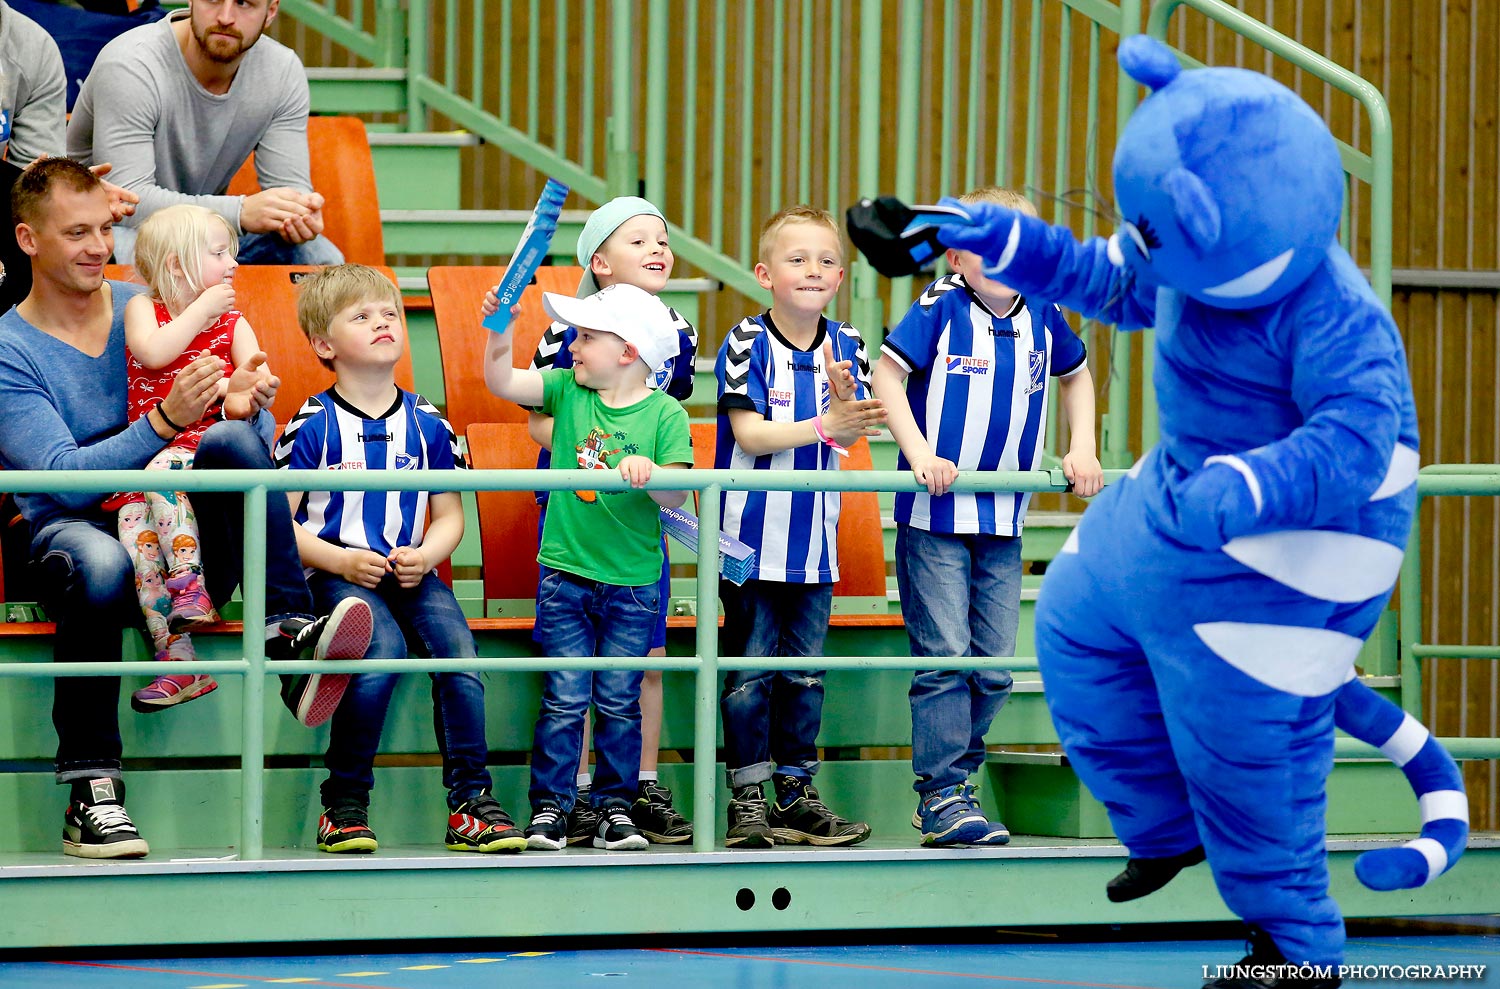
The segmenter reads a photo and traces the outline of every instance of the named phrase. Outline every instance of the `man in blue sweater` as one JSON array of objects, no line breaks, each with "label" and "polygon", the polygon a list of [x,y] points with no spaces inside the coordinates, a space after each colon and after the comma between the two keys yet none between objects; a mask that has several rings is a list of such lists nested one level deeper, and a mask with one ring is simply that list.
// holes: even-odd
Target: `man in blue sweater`
[{"label": "man in blue sweater", "polygon": [[[114,246],[109,198],[96,177],[77,161],[45,158],[23,172],[11,192],[17,242],[30,259],[33,282],[29,296],[0,318],[0,465],[7,469],[71,471],[142,468],[185,424],[199,420],[229,370],[206,353],[180,372],[169,394],[145,416],[127,423],[124,308],[135,286],[103,280],[103,267]],[[114,534],[113,518],[99,508],[102,493],[19,494],[16,500],[31,530],[31,557],[41,597],[57,626],[53,657],[59,662],[121,659],[123,629],[140,623],[130,560]],[[57,679],[52,717],[59,738],[55,779],[72,787],[63,833],[64,853],[89,858],[143,857],[149,849],[125,810],[117,676]],[[362,658],[373,629],[368,606],[342,609],[316,620],[295,547],[286,499],[267,498],[266,651],[272,659]],[[243,572],[243,495],[207,492],[195,495],[208,592],[217,604],[229,599]],[[264,409],[274,397],[275,384],[261,384],[250,393],[256,411],[251,420],[222,422],[207,430],[194,465],[205,469],[272,468],[266,438],[272,425]],[[341,690],[348,677],[306,677],[305,691]]]}]

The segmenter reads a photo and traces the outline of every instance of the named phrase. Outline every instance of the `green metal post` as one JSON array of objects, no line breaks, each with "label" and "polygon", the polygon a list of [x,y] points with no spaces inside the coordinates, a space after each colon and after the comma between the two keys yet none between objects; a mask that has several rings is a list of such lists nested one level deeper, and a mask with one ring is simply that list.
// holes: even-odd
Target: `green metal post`
[{"label": "green metal post", "polygon": [[429,37],[428,28],[430,21],[429,0],[410,0],[407,19],[406,131],[417,132],[426,129],[425,111],[419,93],[419,81],[427,78]]},{"label": "green metal post", "polygon": [[[667,65],[676,60],[669,53],[669,8],[667,0],[650,0],[647,13],[646,91],[643,100],[646,114],[644,160],[645,197],[660,208],[666,208],[667,112]],[[695,44],[697,39],[691,39],[689,45]]]},{"label": "green metal post", "polygon": [[[881,102],[881,78],[882,18],[881,3],[867,0],[860,7],[859,40],[859,100],[858,123],[857,196],[873,198],[881,193],[879,164],[882,142],[883,116]],[[863,335],[870,353],[875,353],[880,345],[873,338],[885,326],[884,311],[880,297],[876,271],[866,260],[857,256],[852,266],[853,297],[851,304],[851,320]]]},{"label": "green metal post", "polygon": [[264,701],[266,677],[264,665],[265,587],[267,531],[266,526],[267,488],[259,485],[247,489],[243,502],[244,511],[242,645],[249,668],[245,676],[242,710],[243,739],[241,769],[242,812],[240,858],[248,860],[263,858],[263,784],[265,741],[264,734],[265,712]]},{"label": "green metal post", "polygon": [[388,68],[400,67],[405,53],[405,35],[403,19],[399,0],[378,0],[376,15],[376,28],[379,56],[378,66]]},{"label": "green metal post", "polygon": [[[898,75],[895,190],[897,196],[907,203],[916,200],[917,148],[923,54],[923,0],[902,0]],[[910,303],[912,295],[912,277],[891,279],[890,298],[890,313],[892,322],[902,317]],[[879,327],[860,327],[870,354],[877,353],[883,340],[884,324]]]},{"label": "green metal post", "polygon": [[634,103],[631,68],[633,64],[631,44],[633,4],[617,2],[610,5],[611,19],[611,81],[609,101],[609,116],[606,128],[606,187],[609,198],[636,194],[639,176],[637,156],[634,143],[632,110]]},{"label": "green metal post", "polygon": [[1422,603],[1423,597],[1421,555],[1421,517],[1422,497],[1419,492],[1412,528],[1401,569],[1398,634],[1399,647],[1401,705],[1404,711],[1420,721],[1422,708],[1421,683],[1422,677],[1421,660],[1413,648],[1422,641]]},{"label": "green metal post", "polygon": [[[1115,331],[1112,344],[1112,361],[1109,369],[1108,408],[1102,418],[1101,465],[1107,468],[1127,468],[1135,459],[1129,443],[1131,375],[1132,355],[1137,335]],[[1121,134],[1137,103],[1137,84],[1122,70],[1117,70],[1117,92],[1116,97],[1117,137]],[[1140,0],[1120,0],[1120,38],[1140,33],[1141,15]],[[1154,402],[1148,387],[1143,390],[1143,405]]]},{"label": "green metal post", "polygon": [[718,662],[717,587],[721,488],[716,484],[702,490],[699,501],[699,530],[696,616],[696,646],[699,662],[695,682],[694,751],[694,851],[712,851],[716,826],[716,802]]}]

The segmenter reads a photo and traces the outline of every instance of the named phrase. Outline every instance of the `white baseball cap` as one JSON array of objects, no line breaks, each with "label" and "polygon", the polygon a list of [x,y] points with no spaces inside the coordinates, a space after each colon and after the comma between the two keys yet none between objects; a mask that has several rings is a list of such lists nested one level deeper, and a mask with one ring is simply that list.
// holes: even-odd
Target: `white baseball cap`
[{"label": "white baseball cap", "polygon": [[670,309],[655,296],[636,286],[618,282],[582,299],[555,293],[543,293],[543,308],[552,319],[570,326],[612,333],[635,347],[648,369],[647,383],[652,387],[661,387],[670,375],[663,373],[680,351],[679,336]]}]

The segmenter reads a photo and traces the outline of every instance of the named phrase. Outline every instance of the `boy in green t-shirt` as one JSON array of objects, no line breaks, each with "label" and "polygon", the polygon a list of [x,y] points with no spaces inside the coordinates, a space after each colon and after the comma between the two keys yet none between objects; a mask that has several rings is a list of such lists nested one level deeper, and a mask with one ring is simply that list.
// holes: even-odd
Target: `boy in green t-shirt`
[{"label": "boy in green t-shirt", "polygon": [[[678,351],[678,334],[668,308],[651,294],[628,284],[615,284],[583,299],[545,293],[547,315],[579,330],[571,347],[574,368],[541,372],[513,368],[510,333],[492,334],[485,352],[485,381],[493,393],[523,406],[538,407],[554,419],[552,469],[615,469],[636,488],[646,483],[656,466],[684,468],[693,462],[687,414],[677,402],[648,384]],[[663,560],[658,506],[679,507],[687,492],[585,490],[550,498],[538,560],[551,570],[538,587],[536,637],[548,656],[646,656],[662,602],[658,585]],[[541,709],[534,733],[530,795],[533,816],[526,830],[529,848],[555,850],[566,846],[567,816],[576,798],[576,769],[581,753],[584,717],[591,703],[595,709],[595,741],[599,764],[590,798],[601,819],[592,845],[611,850],[647,848],[648,842],[627,813],[637,791],[641,744],[639,697],[641,670],[576,671],[546,673]]]}]

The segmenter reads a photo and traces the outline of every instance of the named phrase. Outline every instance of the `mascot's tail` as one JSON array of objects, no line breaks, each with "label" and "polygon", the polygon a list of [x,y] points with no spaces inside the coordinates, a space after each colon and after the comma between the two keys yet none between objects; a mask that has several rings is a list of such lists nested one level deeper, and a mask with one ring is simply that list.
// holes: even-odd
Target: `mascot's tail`
[{"label": "mascot's tail", "polygon": [[1453,866],[1465,849],[1469,828],[1467,799],[1459,770],[1453,759],[1418,721],[1356,679],[1345,682],[1336,699],[1335,725],[1348,734],[1377,747],[1402,770],[1419,800],[1422,817],[1421,836],[1400,847],[1373,850],[1360,855],[1355,864],[1356,877],[1368,888],[1384,891],[1420,887]]}]

